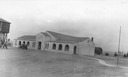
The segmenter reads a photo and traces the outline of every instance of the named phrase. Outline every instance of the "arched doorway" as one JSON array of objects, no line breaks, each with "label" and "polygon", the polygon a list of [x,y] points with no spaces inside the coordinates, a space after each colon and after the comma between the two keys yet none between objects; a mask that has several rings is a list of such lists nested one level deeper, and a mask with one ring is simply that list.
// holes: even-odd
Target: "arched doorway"
[{"label": "arched doorway", "polygon": [[56,49],[56,44],[53,44],[52,49]]},{"label": "arched doorway", "polygon": [[65,47],[65,51],[69,51],[69,45],[66,45]]},{"label": "arched doorway", "polygon": [[38,42],[38,50],[41,50],[41,42]]},{"label": "arched doorway", "polygon": [[28,40],[27,45],[28,47],[30,43],[30,42]]},{"label": "arched doorway", "polygon": [[76,54],[76,46],[74,46],[74,54]]}]

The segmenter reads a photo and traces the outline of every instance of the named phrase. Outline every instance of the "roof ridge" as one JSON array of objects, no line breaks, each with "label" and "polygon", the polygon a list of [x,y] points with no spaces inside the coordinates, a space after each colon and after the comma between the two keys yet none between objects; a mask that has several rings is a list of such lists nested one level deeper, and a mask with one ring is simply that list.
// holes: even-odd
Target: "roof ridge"
[{"label": "roof ridge", "polygon": [[24,35],[22,36],[17,38],[17,39],[22,40],[36,40],[36,35]]},{"label": "roof ridge", "polygon": [[[56,33],[57,34],[64,35],[72,37],[77,37],[75,36],[74,36],[66,34],[56,32],[50,31],[46,31],[48,32]],[[50,34],[51,34],[52,33],[50,33]]]},{"label": "roof ridge", "polygon": [[44,32],[40,32],[46,36],[50,37],[48,33]]},{"label": "roof ridge", "polygon": [[57,38],[57,40],[65,41],[63,40],[72,41],[77,41],[78,42],[83,41],[89,38],[90,37],[78,37],[65,34],[63,34],[51,31],[46,31],[56,38]]}]

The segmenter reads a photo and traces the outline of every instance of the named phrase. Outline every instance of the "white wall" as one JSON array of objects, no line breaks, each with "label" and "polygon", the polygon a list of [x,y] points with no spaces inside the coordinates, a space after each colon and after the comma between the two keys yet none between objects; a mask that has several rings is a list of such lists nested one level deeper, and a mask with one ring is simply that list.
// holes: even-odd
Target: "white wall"
[{"label": "white wall", "polygon": [[36,48],[32,46],[35,41],[29,41],[29,44],[28,49],[34,49]]},{"label": "white wall", "polygon": [[41,42],[41,50],[44,50],[45,48],[45,43],[46,41],[50,41],[52,39],[49,37],[47,37],[41,33],[40,33],[36,35],[36,49],[38,49],[38,42]]},{"label": "white wall", "polygon": [[[94,56],[94,52],[95,46],[93,42],[89,39],[90,40],[86,40],[82,42],[79,42],[78,45],[78,54],[83,55],[87,55]],[[88,43],[88,41],[89,41],[89,42]]]},{"label": "white wall", "polygon": [[[47,49],[46,47],[45,51],[48,51],[60,53],[73,54],[74,46],[74,44],[64,43],[57,43],[51,42],[47,42],[45,43],[49,43],[49,48]],[[65,51],[65,46],[68,45],[69,45],[69,51]],[[59,44],[63,45],[62,46],[62,50],[59,50]],[[55,45],[56,43],[56,49],[52,49],[54,43]]]},{"label": "white wall", "polygon": [[25,40],[19,40],[15,39],[13,42],[13,47],[19,47],[19,41],[21,41],[21,43],[22,45],[24,41],[25,41],[25,43],[26,45],[28,41],[29,43],[28,49],[35,49],[35,47],[32,47],[33,42],[36,42],[34,41],[29,41]]},{"label": "white wall", "polygon": [[14,39],[13,42],[13,47],[18,47],[18,43],[16,39]]}]

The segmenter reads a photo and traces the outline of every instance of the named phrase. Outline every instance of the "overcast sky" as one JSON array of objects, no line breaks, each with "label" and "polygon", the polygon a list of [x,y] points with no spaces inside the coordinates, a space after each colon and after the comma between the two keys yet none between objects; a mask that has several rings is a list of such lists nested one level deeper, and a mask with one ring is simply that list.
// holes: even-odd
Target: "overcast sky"
[{"label": "overcast sky", "polygon": [[20,36],[24,35],[37,34],[40,32],[44,32],[48,30],[58,32],[75,36],[90,37],[94,37],[94,41],[96,45],[97,46],[101,46],[106,51],[117,51],[118,40],[119,34],[119,29],[120,25],[122,27],[121,46],[121,50],[127,52],[128,50],[128,1],[126,0],[0,0],[0,17],[10,22],[11,22],[11,26],[9,35],[8,37],[12,39],[14,39]]}]

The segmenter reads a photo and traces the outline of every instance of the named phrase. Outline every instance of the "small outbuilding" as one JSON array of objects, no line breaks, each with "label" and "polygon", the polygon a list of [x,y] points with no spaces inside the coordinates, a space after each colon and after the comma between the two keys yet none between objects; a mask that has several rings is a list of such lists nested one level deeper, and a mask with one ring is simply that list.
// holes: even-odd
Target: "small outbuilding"
[{"label": "small outbuilding", "polygon": [[36,35],[25,35],[20,37],[19,37],[16,39],[14,39],[13,44],[14,47],[18,47],[23,44],[23,43],[27,45],[29,49],[35,49],[35,45],[37,45],[35,43],[36,39]]}]

